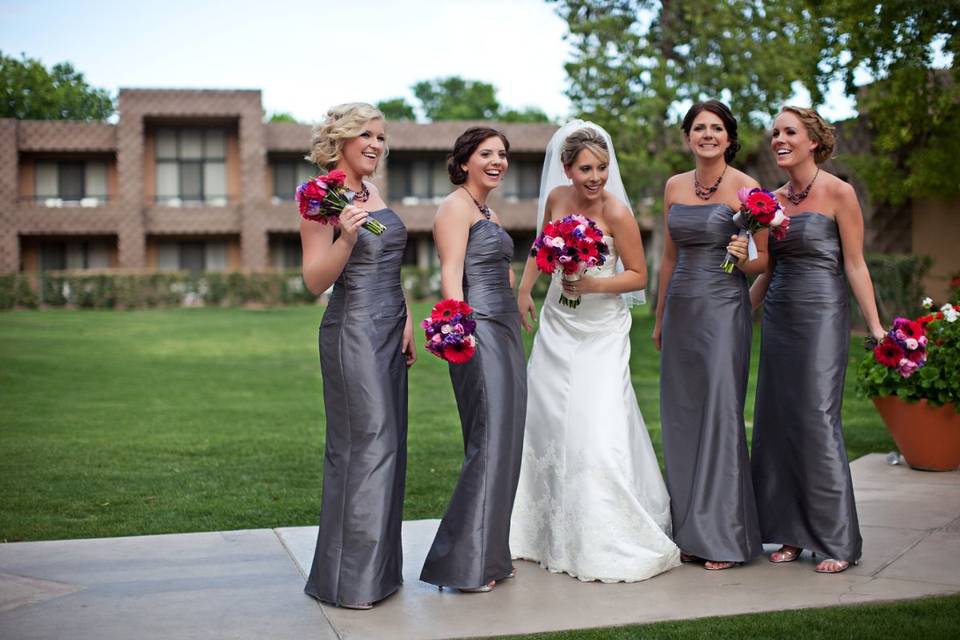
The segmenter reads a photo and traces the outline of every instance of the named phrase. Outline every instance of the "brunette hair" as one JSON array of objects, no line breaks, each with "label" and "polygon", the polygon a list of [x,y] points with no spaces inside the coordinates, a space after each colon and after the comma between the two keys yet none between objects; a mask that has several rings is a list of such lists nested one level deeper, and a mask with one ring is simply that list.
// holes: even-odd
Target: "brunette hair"
[{"label": "brunette hair", "polygon": [[606,140],[600,132],[590,127],[585,127],[575,131],[566,137],[561,149],[560,158],[562,166],[569,167],[573,164],[578,154],[585,149],[589,150],[605,163],[609,163],[609,150]]},{"label": "brunette hair", "polygon": [[815,109],[787,105],[782,107],[780,113],[789,112],[797,116],[804,126],[811,140],[818,144],[813,153],[816,164],[821,164],[832,157],[836,146],[835,127],[831,126]]},{"label": "brunette hair", "polygon": [[[340,159],[343,146],[346,140],[360,135],[369,121],[377,119],[385,120],[384,114],[375,106],[361,102],[354,102],[337,105],[329,109],[324,120],[314,127],[311,142],[311,149],[306,159],[327,170],[333,169]],[[384,160],[389,152],[385,143],[380,160]]]},{"label": "brunette hair", "polygon": [[728,106],[719,100],[707,100],[709,101],[695,103],[684,116],[681,127],[685,135],[689,137],[694,121],[701,112],[706,111],[712,113],[720,118],[728,134],[729,145],[724,154],[725,161],[730,164],[741,147],[738,141],[737,121]]},{"label": "brunette hair", "polygon": [[481,126],[469,128],[460,135],[455,142],[452,152],[448,155],[447,166],[451,182],[455,185],[463,185],[467,179],[467,173],[462,167],[481,144],[486,140],[492,137],[499,137],[503,143],[505,150],[509,154],[510,145],[505,135],[496,129]]}]

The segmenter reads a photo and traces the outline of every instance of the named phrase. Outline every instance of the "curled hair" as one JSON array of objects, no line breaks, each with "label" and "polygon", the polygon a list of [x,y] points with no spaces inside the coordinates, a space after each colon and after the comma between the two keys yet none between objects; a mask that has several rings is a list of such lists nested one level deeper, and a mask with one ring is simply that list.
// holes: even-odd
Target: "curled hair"
[{"label": "curled hair", "polygon": [[[311,140],[311,149],[306,159],[327,170],[333,169],[341,158],[342,150],[345,141],[360,135],[371,120],[379,119],[384,120],[384,115],[379,109],[367,103],[353,102],[330,107],[325,119],[314,127]],[[381,160],[387,156],[388,150],[385,144]]]},{"label": "curled hair", "polygon": [[832,157],[836,146],[835,127],[831,126],[815,109],[787,105],[782,107],[780,113],[789,112],[797,116],[805,128],[811,140],[818,144],[813,153],[816,164],[821,164]]},{"label": "curled hair", "polygon": [[582,150],[586,149],[590,151],[605,163],[609,163],[610,154],[606,140],[600,132],[590,127],[585,127],[575,131],[565,138],[560,155],[561,164],[568,169]]},{"label": "curled hair", "polygon": [[492,137],[499,137],[503,143],[505,150],[509,154],[510,145],[505,135],[496,129],[481,126],[469,128],[460,135],[455,142],[452,152],[448,155],[447,166],[451,182],[455,185],[460,185],[465,183],[467,179],[467,173],[461,166],[467,163],[470,157],[483,142]]},{"label": "curled hair", "polygon": [[720,118],[728,135],[729,145],[724,153],[724,159],[729,165],[741,147],[738,141],[738,125],[736,119],[727,105],[717,100],[707,100],[709,101],[695,103],[684,116],[681,127],[685,135],[689,137],[695,119],[701,112],[706,111],[712,113]]}]

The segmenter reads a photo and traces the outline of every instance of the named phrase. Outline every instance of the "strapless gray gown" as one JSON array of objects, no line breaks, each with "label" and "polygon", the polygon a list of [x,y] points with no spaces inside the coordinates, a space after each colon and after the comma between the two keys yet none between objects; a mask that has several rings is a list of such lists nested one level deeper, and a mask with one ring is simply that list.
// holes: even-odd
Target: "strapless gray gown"
[{"label": "strapless gray gown", "polygon": [[763,306],[762,339],[752,447],[753,474],[763,541],[801,547],[833,559],[852,561],[861,558],[862,544],[850,471],[843,439],[841,413],[850,334],[849,300],[837,223],[832,219],[813,211],[792,216],[790,229],[784,241],[770,240],[770,254],[775,266]]},{"label": "strapless gray gown", "polygon": [[319,600],[337,604],[375,603],[396,591],[402,583],[401,527],[406,461],[407,413],[407,370],[401,349],[406,310],[400,279],[400,266],[407,236],[403,222],[391,209],[383,209],[369,214],[387,227],[380,237],[362,229],[349,259],[337,281],[320,326],[320,356],[326,419],[326,444],[319,532],[315,554],[305,592]]},{"label": "strapless gray gown", "polygon": [[464,298],[473,309],[476,322],[477,350],[469,363],[449,366],[462,428],[465,457],[459,480],[422,569],[421,580],[437,585],[461,588],[476,588],[509,575],[511,571],[509,540],[510,519],[519,478],[526,407],[526,372],[518,308],[509,283],[509,272],[514,242],[500,226],[488,220],[479,220],[470,229],[465,258],[463,282]]},{"label": "strapless gray gown", "polygon": [[673,205],[669,210],[668,230],[678,250],[677,262],[665,296],[661,340],[661,422],[667,486],[670,494],[675,542],[683,552],[711,560],[745,562],[763,552],[751,477],[743,415],[750,358],[752,326],[746,277],[737,269],[728,275],[721,268],[729,238],[739,230],[732,221],[733,210],[725,204],[697,205]]}]

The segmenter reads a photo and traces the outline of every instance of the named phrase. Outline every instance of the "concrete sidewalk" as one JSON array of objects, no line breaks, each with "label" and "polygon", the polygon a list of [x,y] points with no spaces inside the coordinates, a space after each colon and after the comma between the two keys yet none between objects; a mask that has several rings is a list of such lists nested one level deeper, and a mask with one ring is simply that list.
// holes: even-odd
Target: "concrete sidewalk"
[{"label": "concrete sidewalk", "polygon": [[433,520],[404,523],[405,587],[371,611],[361,612],[322,606],[303,594],[303,573],[312,558],[316,527],[307,527],[84,540],[0,544],[0,637],[5,639],[35,638],[108,639],[131,638],[292,638],[455,638],[538,632],[776,610],[788,601],[793,609],[911,598],[960,592],[960,472],[928,473],[886,464],[883,455],[873,454],[855,461],[852,466],[865,546],[862,564],[836,576],[815,574],[813,560],[806,554],[796,563],[774,566],[761,557],[746,567],[711,573],[690,564],[639,584],[583,583],[562,574],[551,574],[530,563],[517,562],[518,578],[500,585],[488,594],[463,594],[439,590],[416,579],[438,522]]}]

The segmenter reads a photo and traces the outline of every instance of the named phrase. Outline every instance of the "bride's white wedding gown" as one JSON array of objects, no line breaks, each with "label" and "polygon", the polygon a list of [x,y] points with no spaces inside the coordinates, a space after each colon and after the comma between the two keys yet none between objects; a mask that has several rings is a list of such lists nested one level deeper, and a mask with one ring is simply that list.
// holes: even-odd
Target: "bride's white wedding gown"
[{"label": "bride's white wedding gown", "polygon": [[[671,519],[669,497],[636,399],[629,372],[631,314],[619,294],[584,294],[580,306],[572,309],[557,303],[562,289],[555,273],[543,307],[528,367],[528,402],[521,471],[511,522],[510,546],[513,557],[535,561],[552,572],[565,572],[580,579],[610,582],[643,580],[680,565],[679,550],[670,539]],[[603,266],[587,273],[594,277],[615,276],[617,259],[612,236],[604,236],[611,252]]]}]

